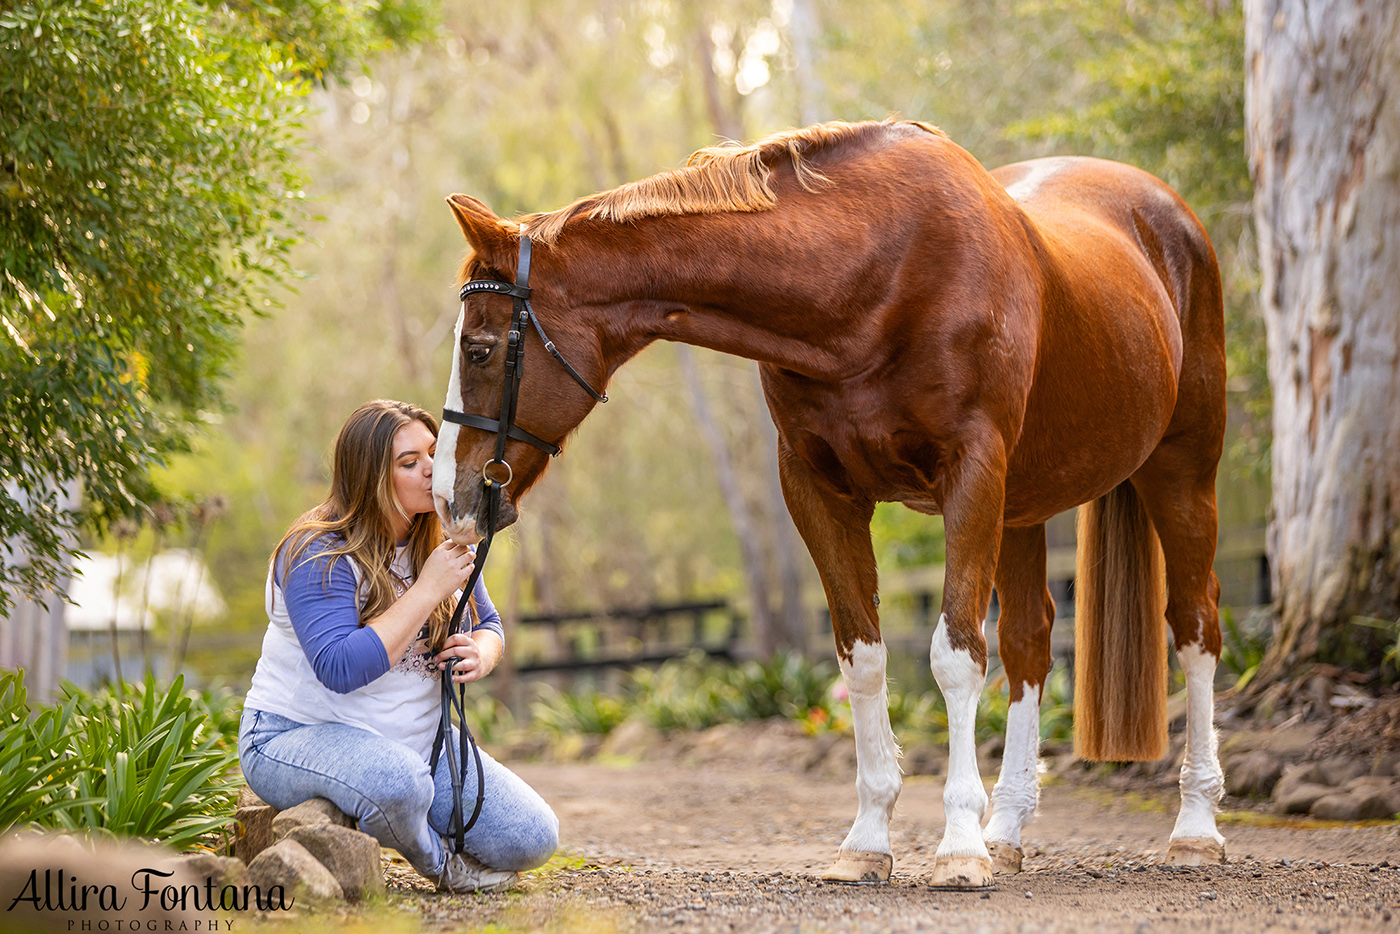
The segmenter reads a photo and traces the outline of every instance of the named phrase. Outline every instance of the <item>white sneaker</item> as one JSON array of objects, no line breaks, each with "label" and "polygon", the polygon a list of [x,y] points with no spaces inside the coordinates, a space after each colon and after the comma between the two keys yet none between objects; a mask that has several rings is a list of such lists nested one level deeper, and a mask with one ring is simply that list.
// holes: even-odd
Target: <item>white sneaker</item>
[{"label": "white sneaker", "polygon": [[447,860],[436,882],[438,892],[464,893],[477,892],[491,893],[504,891],[514,886],[520,879],[519,872],[492,869],[468,854],[453,854],[449,852]]}]

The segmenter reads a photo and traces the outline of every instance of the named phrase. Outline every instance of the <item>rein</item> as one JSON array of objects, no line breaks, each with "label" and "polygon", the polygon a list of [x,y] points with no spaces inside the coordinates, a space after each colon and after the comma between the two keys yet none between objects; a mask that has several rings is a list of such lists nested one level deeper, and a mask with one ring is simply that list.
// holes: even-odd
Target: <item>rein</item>
[{"label": "rein", "polygon": [[[449,636],[459,631],[464,610],[481,575],[495,533],[501,494],[513,478],[513,470],[504,457],[508,438],[527,443],[554,457],[560,453],[560,446],[543,440],[514,424],[523,367],[525,326],[531,323],[549,353],[562,365],[568,374],[598,402],[608,402],[606,394],[595,391],[567,361],[546,334],[530,304],[529,277],[532,241],[523,234],[520,239],[517,273],[515,284],[489,279],[473,279],[463,284],[458,297],[464,304],[468,294],[487,292],[511,296],[513,308],[504,364],[504,383],[499,417],[494,419],[443,408],[443,421],[496,433],[494,456],[481,467],[486,503],[484,536],[476,551],[474,567],[451,617],[447,632]],[[452,676],[455,658],[449,658],[441,675],[442,697],[441,716],[430,759],[430,773],[435,775],[440,754],[445,748],[453,792],[453,807],[448,829],[453,853],[463,853],[465,833],[478,821],[485,799],[484,772],[480,751],[464,718],[466,684],[459,685],[454,693]],[[477,788],[475,805],[470,817],[463,821],[464,770],[470,754],[475,760]],[[456,751],[451,742],[451,713],[455,709],[461,727]]]}]

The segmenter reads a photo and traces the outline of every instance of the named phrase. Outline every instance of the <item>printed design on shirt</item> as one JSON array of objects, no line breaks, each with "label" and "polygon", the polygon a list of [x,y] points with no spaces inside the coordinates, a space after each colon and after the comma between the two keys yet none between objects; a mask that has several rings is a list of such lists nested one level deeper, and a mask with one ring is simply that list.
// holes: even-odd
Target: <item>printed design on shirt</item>
[{"label": "printed design on shirt", "polygon": [[[417,673],[425,680],[438,680],[441,673],[433,661],[434,654],[429,647],[429,625],[425,623],[398,662],[392,666],[391,671],[403,673]],[[397,596],[402,597],[409,585],[409,580],[395,568],[390,569]]]},{"label": "printed design on shirt", "polygon": [[398,662],[390,670],[403,673],[416,673],[426,680],[434,680],[440,678],[440,672],[433,661],[434,653],[430,650],[428,640],[428,626],[425,624]]}]

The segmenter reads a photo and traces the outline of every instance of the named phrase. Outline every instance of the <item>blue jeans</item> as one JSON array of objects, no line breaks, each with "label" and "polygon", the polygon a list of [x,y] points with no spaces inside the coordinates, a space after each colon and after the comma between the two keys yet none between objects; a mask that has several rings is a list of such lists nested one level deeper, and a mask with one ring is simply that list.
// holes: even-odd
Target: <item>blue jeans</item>
[{"label": "blue jeans", "polygon": [[[280,811],[316,797],[324,797],[359,822],[359,829],[399,852],[424,876],[437,880],[448,857],[441,837],[447,834],[452,806],[452,790],[445,752],[433,777],[426,762],[407,746],[362,729],[341,724],[306,725],[266,711],[245,708],[240,725],[239,750],[243,773],[254,794]],[[521,871],[544,864],[558,847],[558,819],[542,798],[520,778],[482,752],[486,792],[479,820],[465,836],[465,850],[492,869]],[[474,766],[467,766],[463,791],[464,819],[469,817],[475,801],[477,780]]]}]

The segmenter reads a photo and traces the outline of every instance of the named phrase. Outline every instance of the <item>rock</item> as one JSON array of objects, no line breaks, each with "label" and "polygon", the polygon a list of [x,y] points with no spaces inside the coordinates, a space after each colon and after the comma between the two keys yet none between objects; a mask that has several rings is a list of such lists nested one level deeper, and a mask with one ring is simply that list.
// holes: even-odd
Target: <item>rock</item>
[{"label": "rock", "polygon": [[1263,750],[1254,750],[1235,757],[1227,763],[1226,772],[1227,791],[1232,795],[1268,797],[1282,775],[1283,763],[1276,754]]},{"label": "rock", "polygon": [[369,835],[330,823],[295,827],[285,839],[293,840],[300,844],[335,877],[346,899],[353,902],[362,901],[366,895],[382,894],[386,891],[378,841]]},{"label": "rock", "polygon": [[1377,776],[1400,777],[1400,750],[1390,750],[1376,754],[1371,764],[1370,774]]},{"label": "rock", "polygon": [[[188,903],[165,910],[159,896],[166,887],[194,886],[202,883],[177,862],[177,853],[162,847],[98,838],[83,840],[72,836],[14,831],[0,836],[0,892],[4,892],[6,908],[0,929],[31,934],[112,929],[114,896],[122,902],[119,919],[133,930],[192,930],[209,914]],[[86,892],[73,910],[52,910],[44,904],[50,885],[71,892],[75,886]],[[147,903],[139,893],[142,885],[149,885],[155,894]],[[151,869],[175,874],[165,877],[142,873]],[[27,890],[39,899],[37,904],[28,900]],[[78,881],[65,883],[61,875]]]},{"label": "rock", "polygon": [[246,864],[239,858],[223,856],[208,852],[185,853],[175,858],[172,863],[181,867],[200,881],[212,880],[216,889],[226,886],[242,887],[250,882]]},{"label": "rock", "polygon": [[355,826],[354,819],[343,813],[329,800],[322,798],[314,798],[278,813],[272,821],[272,832],[274,840],[285,839],[296,827],[330,824],[350,828]]},{"label": "rock", "polygon": [[288,904],[305,899],[314,904],[339,900],[343,893],[334,875],[297,841],[283,838],[266,849],[247,866],[252,884],[257,885],[265,899],[273,886],[281,886]]},{"label": "rock", "polygon": [[1344,790],[1350,793],[1362,793],[1371,794],[1381,799],[1388,811],[1383,817],[1390,817],[1400,812],[1400,780],[1384,776],[1360,776],[1349,782]]},{"label": "rock", "polygon": [[235,815],[237,822],[231,853],[246,864],[274,842],[273,822],[278,813],[276,809],[263,803],[245,787],[246,795],[241,793]]},{"label": "rock", "polygon": [[1290,796],[1295,788],[1305,784],[1328,785],[1326,777],[1316,763],[1302,763],[1304,764],[1284,766],[1280,777],[1275,784],[1271,796],[1275,803],[1279,803],[1285,798]]},{"label": "rock", "polygon": [[1351,757],[1340,756],[1329,758],[1318,763],[1327,783],[1336,786],[1343,786],[1352,779],[1365,774],[1369,771],[1369,765],[1366,761]]},{"label": "rock", "polygon": [[1324,795],[1315,801],[1310,810],[1311,816],[1321,819],[1350,821],[1388,818],[1393,814],[1383,796],[1373,788],[1363,786],[1348,792],[1341,792]]},{"label": "rock", "polygon": [[1340,794],[1335,788],[1326,785],[1310,783],[1294,784],[1287,793],[1280,795],[1276,792],[1273,799],[1277,808],[1283,813],[1305,814],[1310,812],[1317,801],[1326,796]]}]

